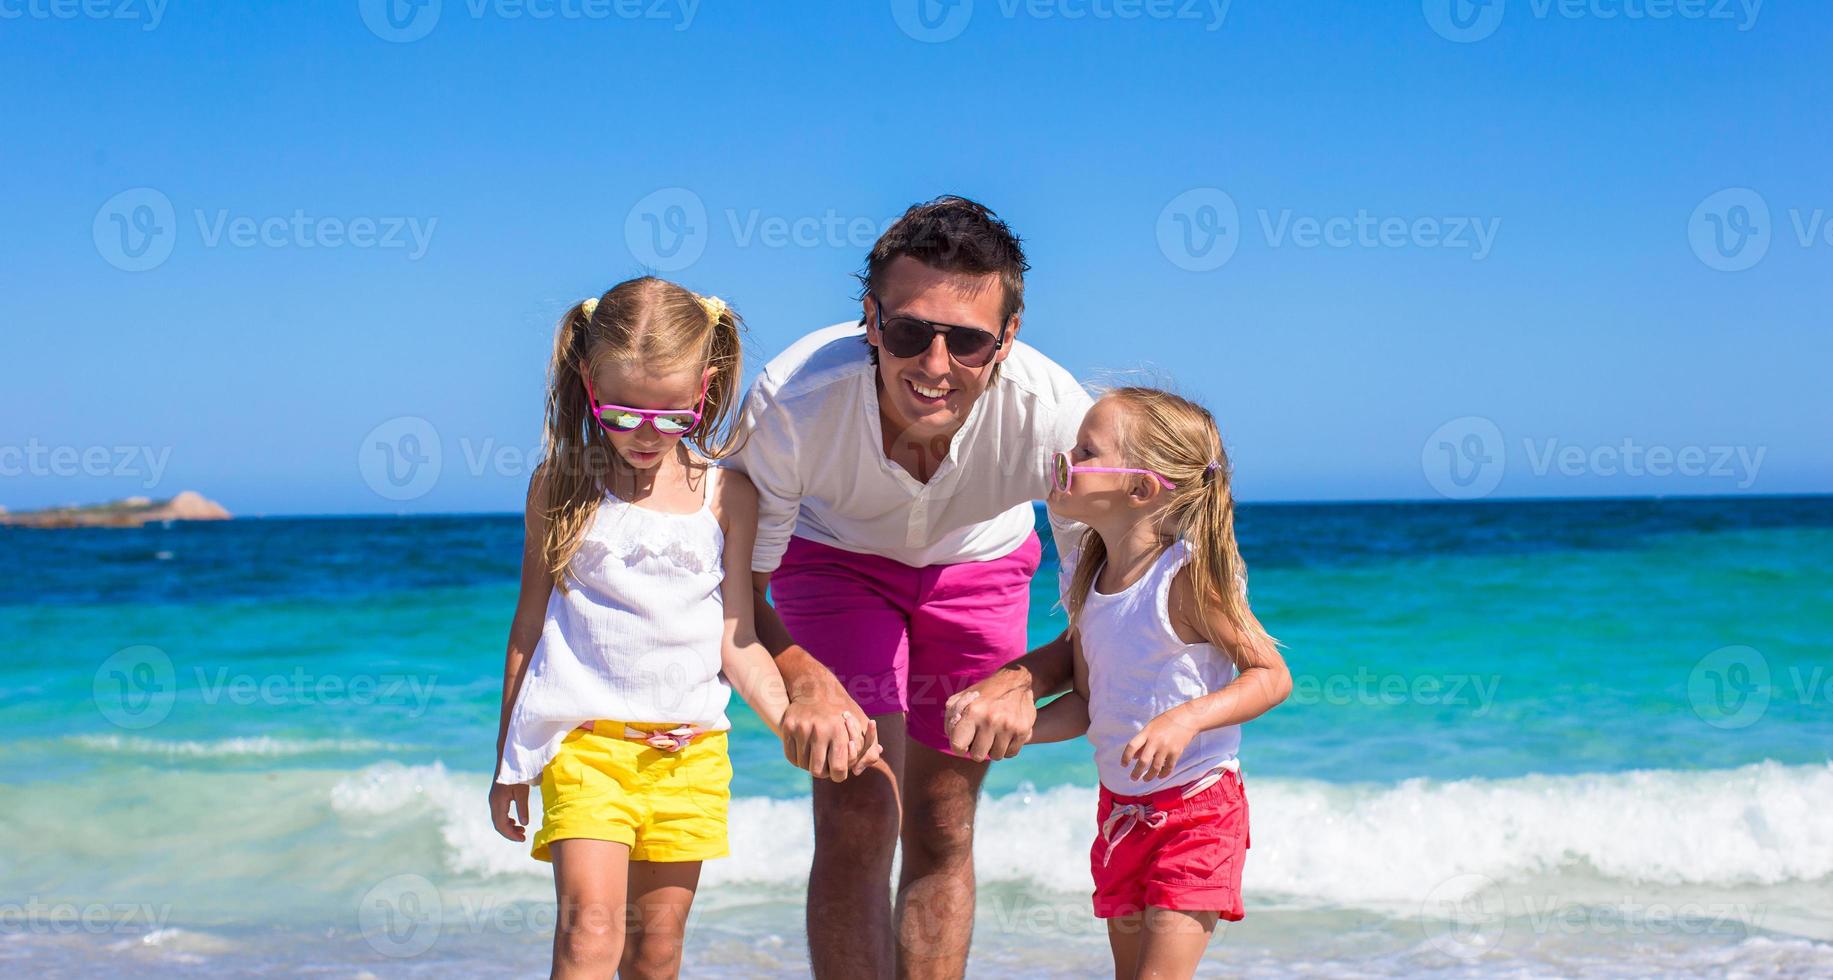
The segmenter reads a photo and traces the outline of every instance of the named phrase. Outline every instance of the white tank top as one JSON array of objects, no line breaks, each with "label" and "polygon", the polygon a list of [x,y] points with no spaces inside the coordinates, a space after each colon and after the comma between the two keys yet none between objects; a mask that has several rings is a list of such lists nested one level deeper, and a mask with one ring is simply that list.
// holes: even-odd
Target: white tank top
[{"label": "white tank top", "polygon": [[568,732],[587,721],[604,719],[636,723],[679,723],[711,730],[727,730],[730,689],[721,674],[723,626],[723,532],[712,510],[720,470],[708,468],[702,507],[690,514],[677,514],[645,509],[607,493],[568,568],[569,591],[552,590],[541,636],[530,660],[512,712],[497,780],[504,783],[536,783]]},{"label": "white tank top", "polygon": [[1086,737],[1093,743],[1099,780],[1112,792],[1130,796],[1144,795],[1196,780],[1218,766],[1235,769],[1240,739],[1239,725],[1202,732],[1193,737],[1174,771],[1164,779],[1135,781],[1120,760],[1123,747],[1154,718],[1168,709],[1225,687],[1237,674],[1232,660],[1211,643],[1187,644],[1178,636],[1169,619],[1168,604],[1174,576],[1190,557],[1185,541],[1172,543],[1137,582],[1119,593],[1105,595],[1091,589],[1075,622],[1088,672],[1090,726]]}]

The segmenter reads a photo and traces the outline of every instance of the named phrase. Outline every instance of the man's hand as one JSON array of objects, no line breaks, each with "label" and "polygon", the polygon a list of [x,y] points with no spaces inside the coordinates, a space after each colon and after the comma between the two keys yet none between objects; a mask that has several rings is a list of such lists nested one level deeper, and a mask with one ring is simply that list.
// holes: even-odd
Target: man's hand
[{"label": "man's hand", "polygon": [[791,648],[776,659],[791,698],[781,723],[786,759],[815,777],[841,782],[873,765],[883,753],[877,738],[876,722],[867,717],[830,672],[800,648]]},{"label": "man's hand", "polygon": [[945,708],[945,729],[952,751],[979,763],[1016,757],[1030,736],[1037,714],[1030,674],[1022,668],[1008,667],[950,698]]}]

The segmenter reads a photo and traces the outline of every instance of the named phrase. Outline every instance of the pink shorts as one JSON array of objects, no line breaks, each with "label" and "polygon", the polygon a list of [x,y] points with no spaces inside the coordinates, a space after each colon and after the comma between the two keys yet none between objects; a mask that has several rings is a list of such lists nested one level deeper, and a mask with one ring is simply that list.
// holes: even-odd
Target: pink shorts
[{"label": "pink shorts", "polygon": [[1241,887],[1245,851],[1249,847],[1248,806],[1240,776],[1226,771],[1217,783],[1186,799],[1183,787],[1173,787],[1145,796],[1120,796],[1101,786],[1098,808],[1098,832],[1091,851],[1094,914],[1102,919],[1133,915],[1150,906],[1173,910],[1218,912],[1223,919],[1236,922],[1244,917]]},{"label": "pink shorts", "polygon": [[1026,653],[1030,583],[1041,559],[1041,544],[1034,532],[1014,551],[999,559],[913,567],[882,556],[855,553],[793,536],[770,585],[773,604],[793,639],[831,670],[867,715],[905,713],[908,734],[919,742],[940,751],[949,751],[943,723],[947,699]]}]

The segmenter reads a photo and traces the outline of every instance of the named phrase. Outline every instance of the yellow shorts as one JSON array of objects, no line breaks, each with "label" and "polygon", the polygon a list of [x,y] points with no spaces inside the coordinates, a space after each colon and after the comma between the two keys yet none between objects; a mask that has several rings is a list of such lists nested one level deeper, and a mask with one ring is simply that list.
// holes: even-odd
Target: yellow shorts
[{"label": "yellow shorts", "polygon": [[[699,861],[728,855],[727,818],[732,774],[725,731],[703,733],[678,752],[667,752],[624,737],[625,724],[614,721],[596,721],[591,732],[576,729],[566,736],[557,755],[543,770],[540,786],[544,821],[533,842],[532,857],[551,862],[550,844],[556,840],[586,838],[624,843],[631,847],[631,860],[661,862]],[[642,731],[667,730],[675,725],[630,725]]]}]

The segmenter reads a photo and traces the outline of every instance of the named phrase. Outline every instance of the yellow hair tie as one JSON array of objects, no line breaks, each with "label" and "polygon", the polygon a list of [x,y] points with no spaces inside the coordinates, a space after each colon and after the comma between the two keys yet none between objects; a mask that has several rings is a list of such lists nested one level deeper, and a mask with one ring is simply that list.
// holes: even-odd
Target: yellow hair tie
[{"label": "yellow hair tie", "polygon": [[726,302],[716,296],[696,297],[705,310],[711,323],[717,325],[722,316],[729,308]]},{"label": "yellow hair tie", "polygon": [[594,314],[599,302],[599,297],[591,297],[581,301],[579,305],[583,314],[586,319],[590,320]]}]

